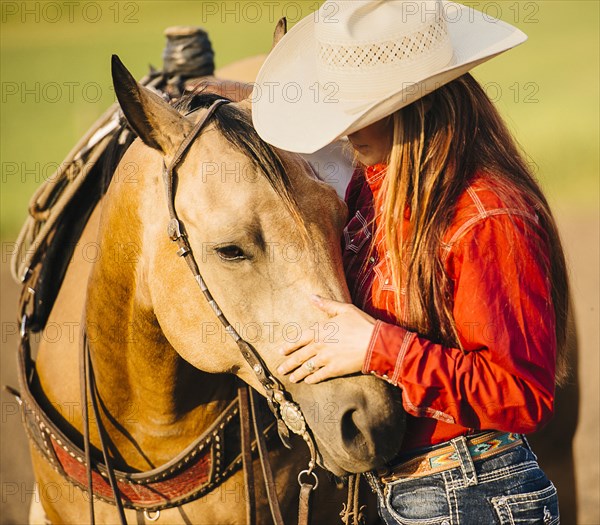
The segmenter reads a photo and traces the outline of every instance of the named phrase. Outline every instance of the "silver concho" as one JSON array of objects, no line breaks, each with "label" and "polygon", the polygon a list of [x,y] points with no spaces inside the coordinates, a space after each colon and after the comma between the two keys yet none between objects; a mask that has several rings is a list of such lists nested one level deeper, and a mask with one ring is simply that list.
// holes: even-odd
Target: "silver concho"
[{"label": "silver concho", "polygon": [[180,224],[178,220],[173,218],[168,222],[167,232],[170,239],[174,241],[181,237],[182,233]]},{"label": "silver concho", "polygon": [[306,427],[305,421],[300,409],[296,404],[285,400],[280,407],[280,414],[287,427],[294,433],[298,435],[301,435],[305,433]]}]

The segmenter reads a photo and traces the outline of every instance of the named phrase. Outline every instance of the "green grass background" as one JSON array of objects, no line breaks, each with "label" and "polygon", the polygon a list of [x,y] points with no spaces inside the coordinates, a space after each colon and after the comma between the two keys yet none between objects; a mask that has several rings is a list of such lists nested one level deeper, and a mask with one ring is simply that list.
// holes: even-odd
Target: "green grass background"
[{"label": "green grass background", "polygon": [[[316,7],[316,1],[242,2],[171,1],[27,2],[2,1],[0,71],[2,94],[0,121],[0,158],[2,169],[0,239],[13,239],[25,217],[28,199],[43,177],[51,175],[53,166],[62,161],[74,144],[114,99],[110,81],[110,55],[117,52],[138,79],[145,74],[149,63],[160,67],[164,38],[161,32],[170,25],[201,25],[210,32],[218,66],[269,50],[273,26],[280,15],[287,14],[292,24]],[[475,76],[485,85],[506,118],[516,137],[536,165],[536,172],[553,205],[570,209],[598,207],[599,187],[599,1],[510,1],[466,2],[519,27],[529,35],[529,41],[522,46],[476,69]],[[101,98],[96,102],[97,88],[101,89]],[[71,97],[68,88],[70,82],[73,88]]]}]

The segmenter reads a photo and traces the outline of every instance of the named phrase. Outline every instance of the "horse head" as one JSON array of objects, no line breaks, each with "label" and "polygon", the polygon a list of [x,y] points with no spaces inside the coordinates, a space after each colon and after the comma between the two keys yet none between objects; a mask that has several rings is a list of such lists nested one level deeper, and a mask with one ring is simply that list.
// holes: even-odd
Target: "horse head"
[{"label": "horse head", "polygon": [[[249,104],[243,101],[221,105],[186,152],[176,170],[175,207],[204,280],[216,303],[236,331],[256,349],[268,370],[300,406],[323,460],[324,466],[336,474],[366,471],[377,467],[397,453],[401,442],[388,439],[401,434],[405,418],[396,389],[371,376],[354,376],[331,380],[316,385],[294,384],[274,372],[283,359],[277,349],[309,331],[316,338],[335,337],[335,326],[327,333],[314,333],[316,323],[327,317],[309,300],[312,293],[342,301],[350,300],[342,265],[340,238],[347,210],[332,188],[316,179],[308,164],[298,156],[271,148],[258,137],[251,124]],[[113,61],[113,84],[125,117],[139,138],[122,159],[121,165],[135,163],[140,185],[146,188],[131,203],[132,221],[144,222],[138,237],[141,248],[135,271],[135,300],[179,357],[198,369],[211,374],[234,374],[263,394],[265,390],[202,294],[186,264],[167,234],[169,212],[161,175],[163,163],[170,166],[182,141],[193,130],[195,117],[202,118],[215,97],[201,94],[191,102],[200,107],[187,118],[150,90],[139,85],[116,57]]]}]

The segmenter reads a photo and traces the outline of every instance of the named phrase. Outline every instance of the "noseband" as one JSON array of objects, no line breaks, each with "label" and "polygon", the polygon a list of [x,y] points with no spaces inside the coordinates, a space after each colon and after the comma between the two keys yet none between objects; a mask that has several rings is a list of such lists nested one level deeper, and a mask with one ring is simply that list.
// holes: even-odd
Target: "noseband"
[{"label": "noseband", "polygon": [[[289,431],[302,437],[308,446],[311,457],[307,469],[299,473],[298,480],[306,497],[307,486],[314,490],[319,482],[314,470],[317,462],[317,449],[299,405],[289,399],[284,387],[275,379],[254,347],[241,337],[225,316],[210,292],[202,276],[184,227],[178,216],[175,206],[176,180],[176,170],[194,141],[200,134],[213,115],[221,105],[229,103],[229,100],[217,99],[209,108],[182,142],[168,168],[163,160],[163,179],[165,184],[167,201],[170,218],[168,226],[168,235],[173,242],[177,243],[178,249],[177,254],[185,259],[206,300],[221,323],[237,345],[241,353],[265,391],[268,406],[276,418],[278,432],[284,445],[290,449]],[[314,486],[303,482],[300,477],[313,475],[315,482]]]}]

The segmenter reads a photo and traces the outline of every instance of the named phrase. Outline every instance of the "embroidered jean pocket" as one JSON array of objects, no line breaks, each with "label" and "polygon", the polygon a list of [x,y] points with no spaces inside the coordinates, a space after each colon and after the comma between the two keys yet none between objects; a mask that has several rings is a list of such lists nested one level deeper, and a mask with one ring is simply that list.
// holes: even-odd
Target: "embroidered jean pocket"
[{"label": "embroidered jean pocket", "polygon": [[523,524],[555,525],[560,523],[558,500],[556,488],[551,482],[547,488],[533,492],[492,498],[491,502],[502,525],[506,524],[514,525]]},{"label": "embroidered jean pocket", "polygon": [[367,220],[362,215],[359,210],[345,227],[343,232],[345,249],[357,253],[363,248],[367,242],[369,242],[372,236]]},{"label": "embroidered jean pocket", "polygon": [[443,475],[432,475],[425,479],[404,480],[386,485],[385,496],[385,503],[386,509],[399,525],[449,525],[452,521],[450,516],[449,497]]}]

